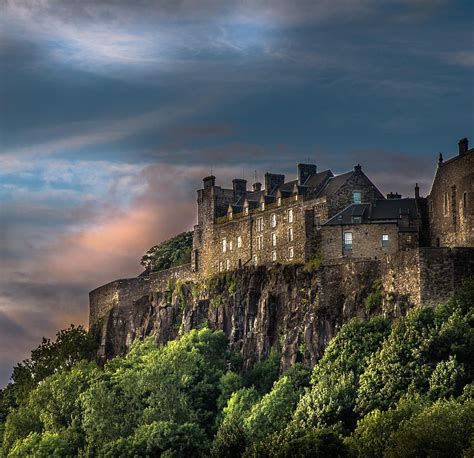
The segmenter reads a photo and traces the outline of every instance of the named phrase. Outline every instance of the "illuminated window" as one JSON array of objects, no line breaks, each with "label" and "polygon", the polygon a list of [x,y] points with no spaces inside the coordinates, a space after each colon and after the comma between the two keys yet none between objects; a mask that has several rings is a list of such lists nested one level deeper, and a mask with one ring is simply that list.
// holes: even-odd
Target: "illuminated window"
[{"label": "illuminated window", "polygon": [[257,248],[258,250],[262,250],[263,248],[263,235],[259,235],[257,238]]},{"label": "illuminated window", "polygon": [[291,242],[295,239],[294,238],[293,228],[289,228],[288,231],[288,241]]},{"label": "illuminated window", "polygon": [[244,215],[248,215],[249,214],[249,210],[248,207],[245,207],[244,210]]},{"label": "illuminated window", "polygon": [[289,259],[293,259],[294,257],[294,248],[292,247],[290,247],[288,253]]},{"label": "illuminated window", "polygon": [[224,254],[227,250],[227,244],[226,239],[223,239],[222,242],[222,251]]},{"label": "illuminated window", "polygon": [[229,220],[232,220],[233,216],[233,212],[229,212],[228,216]]},{"label": "illuminated window", "polygon": [[280,206],[281,206],[282,202],[282,198],[280,197],[278,197],[277,201],[277,205]]},{"label": "illuminated window", "polygon": [[277,257],[276,251],[272,251],[272,261],[276,261]]},{"label": "illuminated window", "polygon": [[238,236],[237,239],[237,248],[241,248],[242,242],[241,236]]},{"label": "illuminated window", "polygon": [[293,223],[294,217],[293,213],[293,209],[289,209],[288,212],[288,221],[289,223]]},{"label": "illuminated window", "polygon": [[262,232],[263,230],[263,218],[261,217],[257,219],[257,230],[258,232]]},{"label": "illuminated window", "polygon": [[265,202],[262,202],[261,205],[261,210],[264,211],[265,209]]},{"label": "illuminated window", "polygon": [[388,247],[389,245],[389,235],[387,234],[383,234],[382,237],[382,247]]},{"label": "illuminated window", "polygon": [[233,247],[233,243],[231,239],[229,242],[229,250],[232,251]]},{"label": "illuminated window", "polygon": [[256,255],[253,256],[253,261],[254,265],[257,265],[258,259]]},{"label": "illuminated window", "polygon": [[228,258],[226,261],[226,270],[230,270],[230,261]]},{"label": "illuminated window", "polygon": [[344,232],[344,240],[343,238],[344,246],[344,250],[352,250],[353,242],[352,232]]},{"label": "illuminated window", "polygon": [[362,200],[362,193],[359,191],[353,191],[353,203],[357,204],[361,204]]},{"label": "illuminated window", "polygon": [[222,272],[223,270],[223,263],[221,260],[219,263],[219,272]]},{"label": "illuminated window", "polygon": [[276,227],[277,223],[277,221],[276,214],[272,214],[271,217],[271,227],[274,228]]},{"label": "illuminated window", "polygon": [[277,243],[277,238],[276,233],[272,233],[272,246],[274,246],[275,247]]}]

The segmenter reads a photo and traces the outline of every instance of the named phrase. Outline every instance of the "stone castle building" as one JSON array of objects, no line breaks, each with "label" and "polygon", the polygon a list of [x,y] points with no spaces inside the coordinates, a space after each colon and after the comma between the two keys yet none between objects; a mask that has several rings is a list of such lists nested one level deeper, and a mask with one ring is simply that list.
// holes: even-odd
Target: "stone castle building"
[{"label": "stone castle building", "polygon": [[439,156],[438,165],[428,199],[430,245],[438,247],[459,247],[474,246],[474,148],[469,149],[468,138],[463,138],[458,142],[459,148],[458,155],[444,162],[441,152]]},{"label": "stone castle building", "polygon": [[429,197],[421,198],[416,184],[414,198],[403,198],[398,194],[391,193],[385,198],[358,164],[352,171],[336,176],[329,170],[319,172],[314,164],[297,164],[297,179],[286,182],[285,175],[266,173],[264,186],[256,182],[249,191],[246,180],[234,178],[232,190],[217,186],[215,176],[204,177],[203,188],[198,191],[198,222],[194,229],[192,260],[192,272],[206,276],[251,265],[278,263],[305,263],[316,255],[325,260],[343,258],[375,259],[391,254],[424,246],[474,246],[474,149],[469,150],[467,138],[459,141],[459,155],[445,162],[441,158]]}]

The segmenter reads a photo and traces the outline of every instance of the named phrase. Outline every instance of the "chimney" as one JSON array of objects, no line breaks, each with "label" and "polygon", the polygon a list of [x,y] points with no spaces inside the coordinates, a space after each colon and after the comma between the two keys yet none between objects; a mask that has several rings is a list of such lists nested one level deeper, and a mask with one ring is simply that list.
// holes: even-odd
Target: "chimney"
[{"label": "chimney", "polygon": [[360,173],[362,169],[362,166],[360,164],[356,164],[358,165],[354,166],[354,170],[356,173]]},{"label": "chimney", "polygon": [[317,172],[317,166],[313,164],[301,164],[301,163],[297,165],[298,177],[298,184],[300,185],[304,185],[307,180],[310,176],[315,175]]},{"label": "chimney", "polygon": [[247,191],[247,181],[243,179],[235,179],[231,182],[233,183],[233,188],[234,196],[238,196],[245,195]]},{"label": "chimney", "polygon": [[439,152],[438,162],[438,166],[441,166],[443,163],[443,156],[441,152]]},{"label": "chimney", "polygon": [[420,197],[420,189],[418,185],[418,183],[416,183],[415,186],[415,199],[419,199]]},{"label": "chimney", "polygon": [[265,190],[267,194],[268,194],[283,184],[285,179],[285,175],[266,173],[265,176]]},{"label": "chimney", "polygon": [[401,194],[397,193],[390,192],[387,196],[386,195],[387,199],[400,199],[402,197]]},{"label": "chimney", "polygon": [[253,184],[252,188],[254,192],[257,191],[261,191],[262,187],[262,184],[260,182],[257,182],[253,183]]},{"label": "chimney", "polygon": [[467,153],[469,148],[469,142],[468,138],[462,138],[458,143],[459,151],[459,155],[461,156]]},{"label": "chimney", "polygon": [[205,177],[203,180],[204,185],[204,189],[206,190],[210,189],[215,186],[215,183],[216,177],[211,175],[212,176]]}]

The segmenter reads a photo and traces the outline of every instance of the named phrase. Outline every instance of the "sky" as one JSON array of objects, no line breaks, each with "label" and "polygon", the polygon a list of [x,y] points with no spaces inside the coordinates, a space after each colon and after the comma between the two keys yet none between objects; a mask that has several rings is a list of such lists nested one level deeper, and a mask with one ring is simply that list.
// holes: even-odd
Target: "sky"
[{"label": "sky", "polygon": [[13,366],[26,357],[41,341],[73,323],[87,325],[89,290],[112,280],[134,276],[141,272],[139,261],[145,250],[179,232],[191,229],[196,220],[195,193],[205,175],[216,174],[218,184],[229,185],[232,178],[261,179],[268,170],[294,178],[297,162],[315,162],[320,170],[331,168],[335,174],[350,170],[357,162],[383,192],[397,191],[408,197],[417,181],[424,196],[428,192],[440,150],[446,158],[456,154],[458,140],[466,135],[474,140],[474,2],[467,0],[276,0],[270,1],[180,0],[78,1],[58,0],[0,0],[2,13],[0,19],[0,387],[8,382]]}]

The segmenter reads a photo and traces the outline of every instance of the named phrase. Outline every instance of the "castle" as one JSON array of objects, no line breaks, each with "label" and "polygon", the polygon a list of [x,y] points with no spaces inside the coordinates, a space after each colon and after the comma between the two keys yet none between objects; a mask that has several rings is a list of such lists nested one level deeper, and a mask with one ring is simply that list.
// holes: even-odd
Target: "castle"
[{"label": "castle", "polygon": [[359,164],[352,171],[336,176],[329,170],[318,172],[316,164],[297,164],[297,179],[287,182],[284,175],[267,173],[263,189],[261,183],[254,183],[251,190],[247,190],[247,180],[233,179],[233,189],[226,189],[216,185],[214,176],[203,178],[204,187],[197,192],[198,218],[194,231],[191,269],[200,276],[210,276],[220,272],[238,269],[250,265],[267,265],[273,263],[305,263],[316,255],[325,260],[346,258],[355,259],[379,258],[397,252],[425,246],[448,247],[474,246],[474,149],[469,150],[467,138],[459,141],[459,154],[446,162],[440,157],[432,188],[427,198],[422,198],[416,184],[413,198],[402,198],[398,193],[390,193],[385,198],[364,172]]},{"label": "castle", "polygon": [[[394,318],[403,315],[411,306],[441,303],[448,299],[465,278],[474,275],[474,149],[469,149],[467,139],[461,139],[457,155],[445,161],[441,155],[429,195],[422,198],[416,184],[413,197],[405,198],[394,192],[384,197],[358,164],[349,172],[336,176],[329,170],[318,172],[316,165],[299,163],[297,179],[287,182],[283,175],[266,173],[264,187],[256,182],[249,191],[245,180],[235,179],[231,190],[216,186],[215,176],[205,177],[203,189],[197,191],[198,219],[194,230],[191,263],[157,272],[145,272],[137,277],[113,281],[90,292],[89,327],[100,343],[97,358],[102,361],[127,352],[134,339],[152,335],[157,342],[166,342],[184,332],[204,325],[225,331],[231,348],[241,353],[246,366],[266,356],[272,347],[282,353],[282,368],[289,367],[301,358],[311,367],[321,356],[328,343],[343,323],[356,316],[365,317],[372,313],[381,313]],[[374,294],[375,284],[380,298],[375,309],[367,309],[366,299]],[[303,343],[306,349],[302,357],[298,351]]]}]

